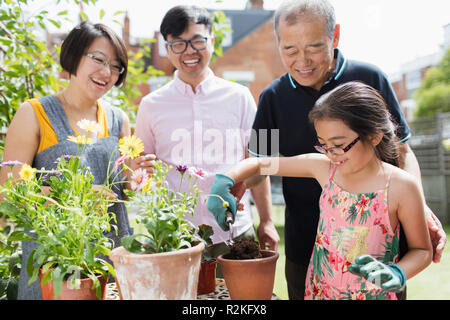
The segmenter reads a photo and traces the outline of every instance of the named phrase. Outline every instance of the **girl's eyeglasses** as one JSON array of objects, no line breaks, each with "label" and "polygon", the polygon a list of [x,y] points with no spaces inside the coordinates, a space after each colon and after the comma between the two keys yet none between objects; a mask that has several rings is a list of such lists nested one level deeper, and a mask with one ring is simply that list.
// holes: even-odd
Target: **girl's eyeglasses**
[{"label": "girl's eyeglasses", "polygon": [[327,148],[322,145],[319,143],[318,143],[314,146],[317,151],[323,154],[329,153],[336,156],[342,155],[344,154],[352,148],[360,139],[359,135],[358,137],[349,144],[344,148],[339,147],[335,147]]}]

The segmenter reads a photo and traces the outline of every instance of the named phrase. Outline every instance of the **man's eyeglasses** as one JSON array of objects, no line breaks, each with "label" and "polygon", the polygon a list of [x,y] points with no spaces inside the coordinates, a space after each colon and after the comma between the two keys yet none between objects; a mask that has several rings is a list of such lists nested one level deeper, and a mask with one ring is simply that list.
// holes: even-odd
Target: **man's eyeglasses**
[{"label": "man's eyeglasses", "polygon": [[106,58],[89,53],[86,53],[85,56],[90,58],[91,60],[97,64],[105,66],[109,68],[112,74],[119,75],[123,73],[125,69],[123,66],[115,64],[113,64],[106,59]]},{"label": "man's eyeglasses", "polygon": [[317,151],[323,154],[329,153],[336,156],[342,155],[351,149],[360,139],[359,135],[358,137],[349,144],[344,148],[338,147],[325,148],[324,146],[319,143],[318,143],[314,146]]},{"label": "man's eyeglasses", "polygon": [[206,48],[208,37],[199,37],[189,40],[184,40],[166,41],[166,44],[171,48],[172,52],[176,54],[180,54],[186,51],[186,50],[189,43],[193,49],[196,50],[203,50]]}]

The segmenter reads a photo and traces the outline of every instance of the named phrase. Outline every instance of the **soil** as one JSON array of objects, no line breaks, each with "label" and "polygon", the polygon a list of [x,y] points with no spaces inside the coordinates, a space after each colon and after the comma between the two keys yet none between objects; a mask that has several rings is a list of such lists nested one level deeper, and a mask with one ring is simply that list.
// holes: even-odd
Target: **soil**
[{"label": "soil", "polygon": [[260,250],[259,242],[249,239],[241,239],[236,241],[233,245],[230,246],[230,252],[226,256],[227,259],[239,260],[243,260],[252,259],[262,258],[263,256]]}]

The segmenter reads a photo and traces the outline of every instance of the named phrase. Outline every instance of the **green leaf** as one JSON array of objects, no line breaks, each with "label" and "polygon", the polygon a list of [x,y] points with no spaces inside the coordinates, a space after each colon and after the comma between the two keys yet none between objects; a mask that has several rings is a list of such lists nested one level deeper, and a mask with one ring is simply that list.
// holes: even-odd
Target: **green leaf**
[{"label": "green leaf", "polygon": [[57,299],[61,293],[65,274],[65,269],[64,271],[60,269],[60,266],[58,266],[52,273],[53,288],[54,288],[55,299]]},{"label": "green leaf", "polygon": [[103,18],[105,14],[105,10],[103,9],[101,9],[100,12],[100,19],[102,19]]},{"label": "green leaf", "polygon": [[55,20],[51,19],[46,19],[51,23],[55,26],[55,27],[59,29],[61,27],[61,23]]},{"label": "green leaf", "polygon": [[134,253],[140,253],[146,250],[145,249],[143,245],[143,244],[136,240],[136,238],[142,236],[146,237],[146,235],[142,234],[133,234],[133,235],[126,237],[121,238],[121,242],[124,248],[128,251]]}]

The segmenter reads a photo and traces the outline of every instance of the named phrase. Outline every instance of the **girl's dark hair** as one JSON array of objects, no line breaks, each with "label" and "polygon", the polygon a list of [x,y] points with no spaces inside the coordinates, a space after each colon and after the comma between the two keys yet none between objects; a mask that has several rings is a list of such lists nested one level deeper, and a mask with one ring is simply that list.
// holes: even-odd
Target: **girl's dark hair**
[{"label": "girl's dark hair", "polygon": [[123,40],[111,29],[102,23],[93,24],[87,21],[83,21],[70,32],[62,44],[60,56],[60,63],[63,69],[72,75],[76,75],[77,70],[81,59],[95,39],[103,36],[109,39],[114,49],[121,66],[124,66],[124,71],[119,77],[114,86],[118,86],[124,82],[127,74],[128,60],[127,50]]},{"label": "girl's dark hair", "polygon": [[205,9],[195,6],[188,6],[180,5],[172,8],[166,13],[164,17],[160,26],[160,32],[166,41],[168,35],[172,35],[173,37],[177,37],[183,33],[188,27],[190,22],[197,24],[204,24],[211,35],[213,21],[210,13]]},{"label": "girl's dark hair", "polygon": [[320,97],[309,114],[309,119],[312,124],[321,119],[334,119],[343,121],[350,129],[357,133],[363,142],[369,142],[369,138],[375,134],[382,133],[383,137],[381,141],[375,148],[376,156],[383,161],[398,166],[399,164],[399,153],[398,151],[399,141],[395,133],[396,129],[386,105],[385,101],[379,92],[373,88],[361,82],[347,82]]}]

